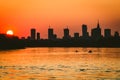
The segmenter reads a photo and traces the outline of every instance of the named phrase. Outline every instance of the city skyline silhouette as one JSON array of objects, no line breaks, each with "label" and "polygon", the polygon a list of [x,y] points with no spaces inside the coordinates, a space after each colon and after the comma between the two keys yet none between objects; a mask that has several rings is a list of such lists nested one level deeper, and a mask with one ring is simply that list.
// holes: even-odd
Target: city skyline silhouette
[{"label": "city skyline silhouette", "polygon": [[[71,33],[72,37],[74,32],[78,32],[81,28],[82,23],[83,24],[87,24],[89,33],[91,31],[89,30],[95,27],[98,19],[100,20],[100,23],[103,29],[109,28],[112,29],[112,35],[113,33],[113,32],[118,30],[120,34],[120,7],[119,9],[120,5],[119,6],[120,1],[118,0],[112,1],[102,0],[90,0],[92,1],[86,0],[63,0],[58,1],[52,0],[53,1],[45,0],[23,0],[25,1],[17,0],[9,0],[11,1],[5,0],[1,0],[0,3],[1,7],[0,8],[0,33],[6,33],[7,30],[13,30],[15,35],[19,36],[20,37],[25,36],[25,37],[29,35],[29,29],[34,28],[41,33],[41,37],[43,38],[47,38],[47,30],[49,25],[51,25],[53,29],[54,27],[54,31],[59,37],[63,37],[64,36],[60,34],[64,31],[62,29],[66,27],[67,24],[70,31],[70,35]],[[81,31],[80,34],[81,36]]]},{"label": "city skyline silhouette", "polygon": [[120,22],[120,0],[0,0],[0,80],[120,80]]},{"label": "city skyline silhouette", "polygon": [[[41,33],[36,31],[36,29],[35,28],[31,28],[30,32],[30,36],[26,37],[28,38],[22,37],[21,39],[17,36],[5,34],[0,34],[0,38],[1,42],[0,42],[1,44],[0,49],[14,49],[18,48],[35,47],[120,47],[120,37],[118,32],[116,31],[112,37],[111,32],[112,30],[108,28],[106,29],[104,29],[104,35],[102,35],[101,31],[102,31],[101,27],[99,23],[99,20],[96,26],[96,27],[91,29],[91,36],[89,32],[88,33],[88,28],[86,24],[83,24],[81,28],[82,28],[82,33],[80,36],[79,32],[74,32],[74,36],[71,36],[70,33],[69,28],[67,27],[63,29],[63,37],[61,38],[57,37],[57,35],[58,34],[54,33],[54,29],[49,26],[48,31],[48,38],[45,39],[41,38]],[[16,45],[13,45],[14,44]]]},{"label": "city skyline silhouette", "polygon": [[[93,37],[99,37],[97,36],[102,37],[111,37],[118,36],[119,38],[119,30],[114,32],[113,33],[112,35],[112,29],[108,28],[106,28],[102,30],[102,27],[100,26],[99,19],[98,22],[96,26],[97,27],[92,28],[90,32],[88,30],[88,26],[86,24],[82,24],[81,29],[80,28],[79,32],[74,32],[72,37],[72,35],[70,35],[70,31],[73,31],[69,29],[69,26],[67,26],[64,28],[63,29],[63,33],[60,34],[64,36],[60,37],[59,36],[58,38],[57,33],[54,32],[54,28],[52,28],[49,24],[48,33],[45,34],[47,34],[47,38],[42,38],[41,36],[41,32],[38,32],[35,28],[31,28],[29,35],[26,37],[20,37],[23,39],[28,39],[26,38],[30,39],[31,37],[31,40],[35,40],[46,39],[53,39],[51,38],[56,39],[63,39],[67,37],[68,38],[72,38],[79,37],[80,39],[80,37],[84,38]],[[81,31],[81,35],[80,33]]]}]

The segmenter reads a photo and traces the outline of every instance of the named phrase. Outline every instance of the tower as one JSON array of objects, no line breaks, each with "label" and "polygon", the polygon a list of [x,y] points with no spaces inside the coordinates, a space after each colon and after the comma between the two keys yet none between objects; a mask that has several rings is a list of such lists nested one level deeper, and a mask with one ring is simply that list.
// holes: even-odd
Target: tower
[{"label": "tower", "polygon": [[100,38],[101,36],[101,30],[99,22],[99,21],[98,19],[97,29],[97,33]]},{"label": "tower", "polygon": [[53,30],[54,29],[50,28],[48,30],[48,39],[52,39],[53,37]]},{"label": "tower", "polygon": [[69,29],[67,28],[64,29],[64,34],[63,38],[65,39],[69,39],[70,37],[69,33]]},{"label": "tower", "polygon": [[111,37],[111,29],[105,29],[104,32],[104,37]]},{"label": "tower", "polygon": [[114,33],[114,37],[119,37],[119,33],[117,31]]},{"label": "tower", "polygon": [[97,28],[100,28],[99,20],[98,19]]},{"label": "tower", "polygon": [[51,40],[56,40],[57,39],[57,35],[53,33],[55,32],[54,31],[52,27],[51,29],[49,25],[48,34],[48,39]]},{"label": "tower", "polygon": [[40,34],[41,33],[37,32],[37,40],[40,40]]},{"label": "tower", "polygon": [[101,30],[100,25],[98,20],[97,27],[93,29],[92,28],[91,34],[94,39],[98,39],[101,38],[102,34],[101,36]]},{"label": "tower", "polygon": [[82,27],[82,36],[84,37],[88,37],[89,35],[87,31],[87,25],[83,24]]},{"label": "tower", "polygon": [[77,39],[79,38],[79,33],[74,33],[74,38]]},{"label": "tower", "polygon": [[35,40],[36,38],[36,29],[32,28],[31,31],[31,40]]}]

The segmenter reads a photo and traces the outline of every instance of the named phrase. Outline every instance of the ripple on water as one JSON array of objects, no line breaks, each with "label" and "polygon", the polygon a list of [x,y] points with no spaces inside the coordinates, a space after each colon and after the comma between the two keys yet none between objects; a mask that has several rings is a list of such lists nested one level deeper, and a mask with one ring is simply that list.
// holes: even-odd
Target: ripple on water
[{"label": "ripple on water", "polygon": [[120,78],[100,78],[97,80],[120,80]]},{"label": "ripple on water", "polygon": [[56,80],[57,77],[52,76],[51,78],[50,76],[48,80]]},{"label": "ripple on water", "polygon": [[38,80],[40,79],[34,78],[29,78],[29,80]]},{"label": "ripple on water", "polygon": [[58,69],[60,68],[56,69],[56,70],[61,71],[63,71],[63,69]]},{"label": "ripple on water", "polygon": [[59,65],[58,64],[58,68],[71,68],[71,66]]},{"label": "ripple on water", "polygon": [[6,72],[2,72],[4,76],[5,75],[8,75],[10,73]]},{"label": "ripple on water", "polygon": [[113,71],[109,70],[106,70],[105,72],[109,72],[108,73]]},{"label": "ripple on water", "polygon": [[116,72],[120,73],[120,70],[116,70]]},{"label": "ripple on water", "polygon": [[41,67],[41,68],[38,69],[42,70],[47,70],[45,68]]}]

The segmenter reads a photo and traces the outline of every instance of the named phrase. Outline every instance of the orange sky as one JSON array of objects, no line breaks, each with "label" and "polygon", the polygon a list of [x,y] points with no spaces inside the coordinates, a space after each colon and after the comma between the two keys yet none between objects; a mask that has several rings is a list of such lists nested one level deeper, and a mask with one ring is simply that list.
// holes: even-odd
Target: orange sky
[{"label": "orange sky", "polygon": [[21,37],[21,36],[25,36],[29,35],[30,29],[30,28],[34,27],[35,28],[41,33],[41,37],[46,38],[47,36],[47,30],[49,25],[51,25],[54,29],[56,34],[60,37],[64,36],[63,35],[63,27],[64,29],[67,25],[69,26],[71,35],[73,35],[74,32],[80,32],[80,36],[81,34],[81,26],[83,23],[88,25],[89,30],[90,32],[90,29],[96,26],[98,20],[99,18],[102,29],[106,28],[110,28],[114,31],[116,31],[116,30],[120,32],[120,0],[0,0],[0,31],[1,33],[5,33],[8,29],[12,29],[14,32],[14,34]]}]

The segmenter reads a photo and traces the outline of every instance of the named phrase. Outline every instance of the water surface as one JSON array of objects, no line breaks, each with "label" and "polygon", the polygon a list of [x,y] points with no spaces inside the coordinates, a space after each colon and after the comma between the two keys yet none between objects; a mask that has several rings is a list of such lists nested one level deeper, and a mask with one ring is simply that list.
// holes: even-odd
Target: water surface
[{"label": "water surface", "polygon": [[[120,80],[120,48],[27,48],[25,49],[14,50],[4,51],[0,51],[0,80]],[[90,49],[93,52],[89,53]]]}]

